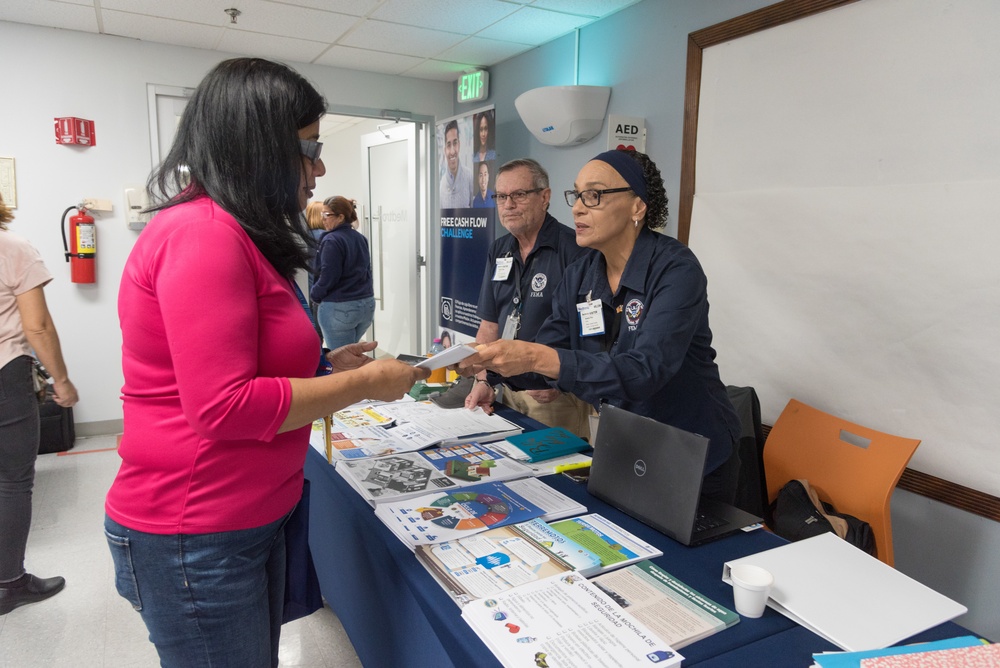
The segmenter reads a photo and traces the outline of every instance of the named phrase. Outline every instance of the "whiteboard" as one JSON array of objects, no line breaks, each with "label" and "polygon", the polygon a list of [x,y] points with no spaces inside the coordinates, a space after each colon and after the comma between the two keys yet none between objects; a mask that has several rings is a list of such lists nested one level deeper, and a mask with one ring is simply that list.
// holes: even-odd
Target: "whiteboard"
[{"label": "whiteboard", "polygon": [[991,494],[1000,494],[1000,37],[1000,4],[994,0],[862,0],[704,49],[698,114],[696,173],[689,242],[708,274],[712,329],[724,382],[755,387],[761,399],[763,421],[772,424],[790,397],[865,426],[923,440],[909,467]]}]

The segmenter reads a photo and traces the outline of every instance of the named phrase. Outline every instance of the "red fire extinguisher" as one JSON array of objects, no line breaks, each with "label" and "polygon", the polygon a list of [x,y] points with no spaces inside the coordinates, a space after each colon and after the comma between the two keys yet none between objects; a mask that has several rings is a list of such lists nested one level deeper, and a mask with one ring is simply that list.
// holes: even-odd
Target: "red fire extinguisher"
[{"label": "red fire extinguisher", "polygon": [[[95,266],[96,250],[96,227],[94,218],[87,214],[87,210],[81,206],[71,206],[65,210],[61,220],[62,235],[66,260],[71,264],[71,282],[76,283],[94,283],[96,278]],[[70,230],[69,243],[67,243],[66,226],[66,215],[75,208],[78,213],[70,218]]]}]

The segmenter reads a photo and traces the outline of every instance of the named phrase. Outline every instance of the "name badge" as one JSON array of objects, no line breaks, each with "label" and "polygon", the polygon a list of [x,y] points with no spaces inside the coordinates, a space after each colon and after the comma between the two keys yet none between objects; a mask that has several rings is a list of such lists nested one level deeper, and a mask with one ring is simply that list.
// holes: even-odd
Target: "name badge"
[{"label": "name badge", "polygon": [[577,304],[577,309],[580,315],[581,335],[585,337],[599,335],[605,334],[602,304],[601,300],[589,301]]},{"label": "name badge", "polygon": [[507,340],[514,340],[519,329],[520,323],[520,318],[519,314],[515,312],[507,316],[501,338]]},{"label": "name badge", "polygon": [[514,259],[510,256],[497,258],[496,263],[495,272],[492,281],[506,281],[508,278],[512,268]]}]

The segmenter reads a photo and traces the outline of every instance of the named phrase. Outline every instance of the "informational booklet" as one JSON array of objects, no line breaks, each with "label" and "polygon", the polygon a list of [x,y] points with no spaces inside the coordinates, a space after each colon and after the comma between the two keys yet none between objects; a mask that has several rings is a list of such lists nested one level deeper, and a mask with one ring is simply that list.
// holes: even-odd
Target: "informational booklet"
[{"label": "informational booklet", "polygon": [[552,666],[562,668],[590,668],[594,666],[637,667],[648,668],[652,665],[663,667],[680,665],[683,657],[672,647],[595,585],[577,573],[567,573],[524,584],[504,592],[468,603],[462,610],[462,617],[486,644],[505,667]]},{"label": "informational booklet", "polygon": [[553,529],[597,555],[601,562],[601,573],[660,556],[664,553],[660,550],[598,514],[590,514],[550,524]]},{"label": "informational booklet", "polygon": [[509,436],[521,433],[522,428],[500,416],[487,414],[480,408],[471,411],[464,409],[445,409],[428,400],[424,401],[389,403],[378,406],[378,410],[393,419],[398,426],[407,423],[414,424],[437,436],[437,443],[443,445],[455,443],[465,440],[476,440],[480,442],[488,442],[499,441]]},{"label": "informational booklet", "polygon": [[469,537],[437,544],[417,545],[415,552],[418,558],[452,597],[461,605],[475,599],[492,596],[517,586],[556,574],[575,571],[572,565],[544,547],[520,529],[529,522],[491,529]]},{"label": "informational booklet", "polygon": [[350,407],[332,414],[334,429],[338,430],[369,426],[387,427],[394,423],[394,418],[381,411],[381,406],[365,406],[363,407]]},{"label": "informational booklet", "polygon": [[434,491],[455,489],[485,481],[502,481],[531,476],[533,471],[526,465],[506,457],[475,441],[414,452],[406,452],[378,457],[341,461],[335,469],[370,505],[414,497]]},{"label": "informational booklet", "polygon": [[506,482],[488,482],[396,501],[386,501],[375,506],[375,514],[412,550],[418,545],[437,543],[463,538],[493,528],[527,521],[535,518],[564,517],[584,507],[534,477]]},{"label": "informational booklet", "polygon": [[621,569],[592,578],[591,582],[602,590],[637,619],[645,624],[660,638],[677,649],[718,632],[739,622],[739,615],[699,593],[649,561],[643,561]]},{"label": "informational booklet", "polygon": [[562,456],[580,452],[589,448],[590,444],[581,438],[561,427],[553,427],[526,432],[505,438],[506,443],[516,449],[518,454],[510,453],[516,458],[522,458],[526,461],[533,462],[538,462]]},{"label": "informational booklet", "polygon": [[452,365],[457,363],[473,355],[477,352],[474,344],[456,344],[440,352],[413,365],[413,366],[433,370]]}]

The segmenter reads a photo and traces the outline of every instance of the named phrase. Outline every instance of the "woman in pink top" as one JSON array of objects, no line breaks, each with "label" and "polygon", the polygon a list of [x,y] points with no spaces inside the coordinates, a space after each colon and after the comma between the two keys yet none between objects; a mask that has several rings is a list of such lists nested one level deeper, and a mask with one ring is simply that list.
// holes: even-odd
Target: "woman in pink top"
[{"label": "woman in pink top", "polygon": [[0,195],[0,616],[20,606],[43,600],[59,592],[66,583],[62,577],[40,578],[25,572],[24,563],[32,512],[32,492],[40,435],[39,404],[33,388],[30,351],[34,352],[53,378],[54,401],[62,406],[73,406],[77,401],[77,391],[68,376],[56,330],[46,304],[43,288],[52,279],[39,254],[27,240],[6,230],[13,216]]},{"label": "woman in pink top", "polygon": [[123,338],[124,432],[119,450],[123,464],[106,498],[106,534],[114,558],[118,591],[140,612],[164,666],[276,666],[284,589],[284,522],[302,495],[304,461],[312,421],[362,399],[396,400],[428,373],[394,360],[372,361],[365,355],[376,343],[348,345],[328,354],[335,373],[316,377],[322,349],[303,297],[292,281],[296,269],[308,270],[311,237],[300,219],[318,176],[325,173],[317,139],[326,101],[306,80],[286,66],[257,58],[223,61],[206,76],[189,101],[170,152],[149,181],[157,215],[145,228],[125,265],[118,297]]}]

